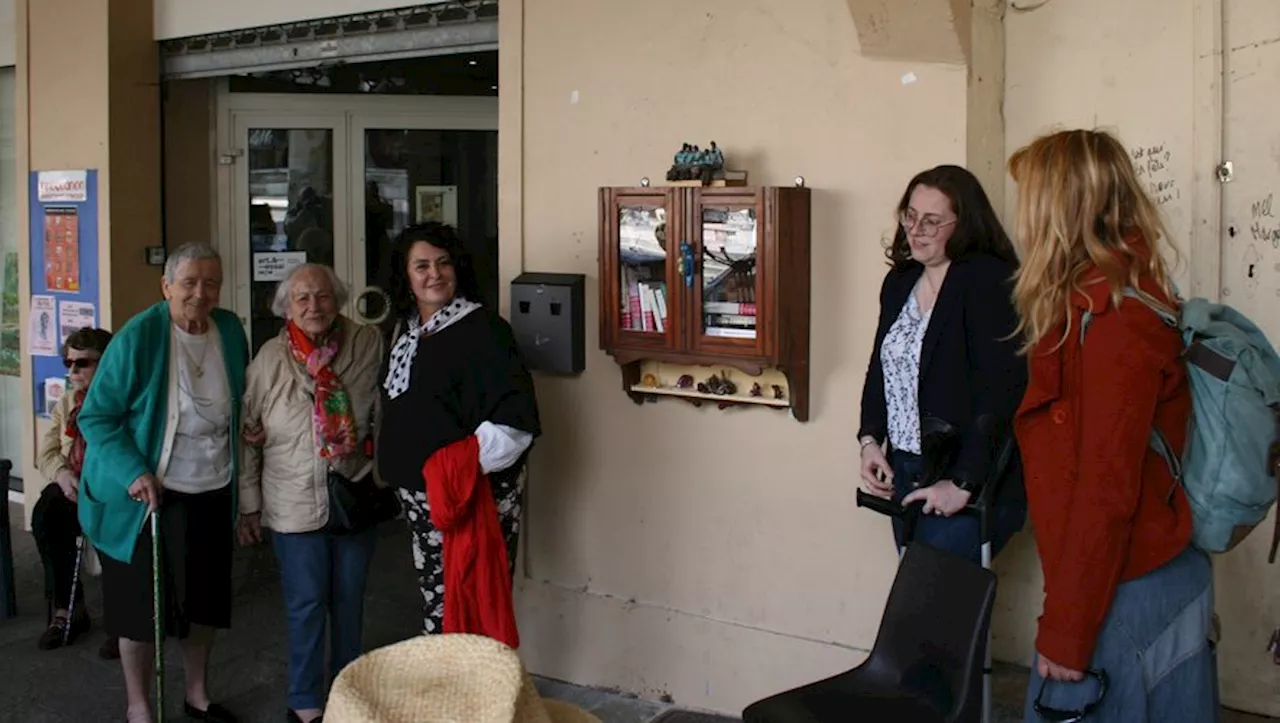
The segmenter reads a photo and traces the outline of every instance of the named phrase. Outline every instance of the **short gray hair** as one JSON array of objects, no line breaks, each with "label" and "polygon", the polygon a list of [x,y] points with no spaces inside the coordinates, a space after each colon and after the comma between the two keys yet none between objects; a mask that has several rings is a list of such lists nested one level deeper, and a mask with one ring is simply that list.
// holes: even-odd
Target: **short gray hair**
[{"label": "short gray hair", "polygon": [[347,285],[339,278],[334,270],[328,265],[313,263],[304,263],[290,269],[276,287],[271,306],[272,313],[281,318],[285,318],[288,306],[290,289],[294,278],[303,271],[313,269],[320,270],[329,281],[335,298],[336,306],[340,309],[346,304],[349,297],[349,290]]},{"label": "short gray hair", "polygon": [[219,252],[208,244],[196,242],[183,244],[166,257],[164,269],[164,278],[170,283],[175,283],[178,268],[183,262],[204,260],[211,259],[217,261],[221,266],[222,262]]}]

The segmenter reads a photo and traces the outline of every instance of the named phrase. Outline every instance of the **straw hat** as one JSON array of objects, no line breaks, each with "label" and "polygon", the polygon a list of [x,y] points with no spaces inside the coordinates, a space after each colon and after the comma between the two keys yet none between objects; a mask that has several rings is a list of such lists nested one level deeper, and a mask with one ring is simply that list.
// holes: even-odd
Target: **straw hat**
[{"label": "straw hat", "polygon": [[601,723],[598,718],[569,704],[541,699],[515,651],[499,642],[481,635],[423,635],[366,653],[343,669],[333,684],[323,718],[329,723]]}]

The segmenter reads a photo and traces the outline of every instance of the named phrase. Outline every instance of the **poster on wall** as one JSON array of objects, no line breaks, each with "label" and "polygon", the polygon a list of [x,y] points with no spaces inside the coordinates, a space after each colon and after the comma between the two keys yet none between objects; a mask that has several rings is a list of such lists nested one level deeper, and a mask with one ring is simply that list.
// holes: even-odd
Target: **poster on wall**
[{"label": "poster on wall", "polygon": [[4,255],[3,278],[3,289],[0,293],[0,375],[19,377],[21,373],[20,352],[19,268],[19,254],[15,251],[10,251]]},{"label": "poster on wall", "polygon": [[30,306],[30,353],[34,356],[58,356],[58,346],[55,301],[53,296],[47,295],[32,295]]},{"label": "poster on wall", "polygon": [[98,173],[95,169],[73,170],[32,171],[29,175],[27,251],[25,259],[31,287],[18,298],[30,309],[27,320],[21,323],[21,331],[28,335],[27,356],[33,395],[33,413],[48,415],[47,399],[56,399],[68,374],[60,356],[62,342],[75,328],[99,324],[98,233]]},{"label": "poster on wall", "polygon": [[82,328],[95,326],[95,305],[90,302],[60,300],[59,306],[60,346],[65,343],[67,338],[73,333]]},{"label": "poster on wall", "polygon": [[415,191],[415,223],[419,224],[432,222],[445,224],[453,227],[457,227],[457,186],[416,186]]},{"label": "poster on wall", "polygon": [[79,221],[77,207],[54,206],[45,208],[44,236],[45,280],[47,288],[51,291],[79,292],[80,288],[79,246]]}]

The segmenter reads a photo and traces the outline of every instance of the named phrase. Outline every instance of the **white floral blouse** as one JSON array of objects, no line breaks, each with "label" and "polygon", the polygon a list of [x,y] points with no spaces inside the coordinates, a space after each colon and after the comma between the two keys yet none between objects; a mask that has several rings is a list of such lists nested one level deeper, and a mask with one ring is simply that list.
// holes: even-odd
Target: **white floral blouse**
[{"label": "white floral blouse", "polygon": [[918,390],[922,344],[933,309],[921,314],[914,289],[882,342],[881,357],[888,422],[888,439],[893,449],[916,454],[921,454],[920,412],[918,406]]}]

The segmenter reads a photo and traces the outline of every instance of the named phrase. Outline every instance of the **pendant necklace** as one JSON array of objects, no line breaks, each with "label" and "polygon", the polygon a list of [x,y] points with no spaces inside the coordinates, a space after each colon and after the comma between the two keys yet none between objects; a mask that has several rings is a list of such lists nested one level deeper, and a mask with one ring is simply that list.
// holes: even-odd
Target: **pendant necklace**
[{"label": "pendant necklace", "polygon": [[208,341],[206,338],[200,359],[198,363],[187,347],[187,342],[180,337],[178,345],[182,348],[185,355],[194,367],[195,371],[195,375],[197,379],[202,378],[204,374],[203,365],[207,357],[208,345]]}]

